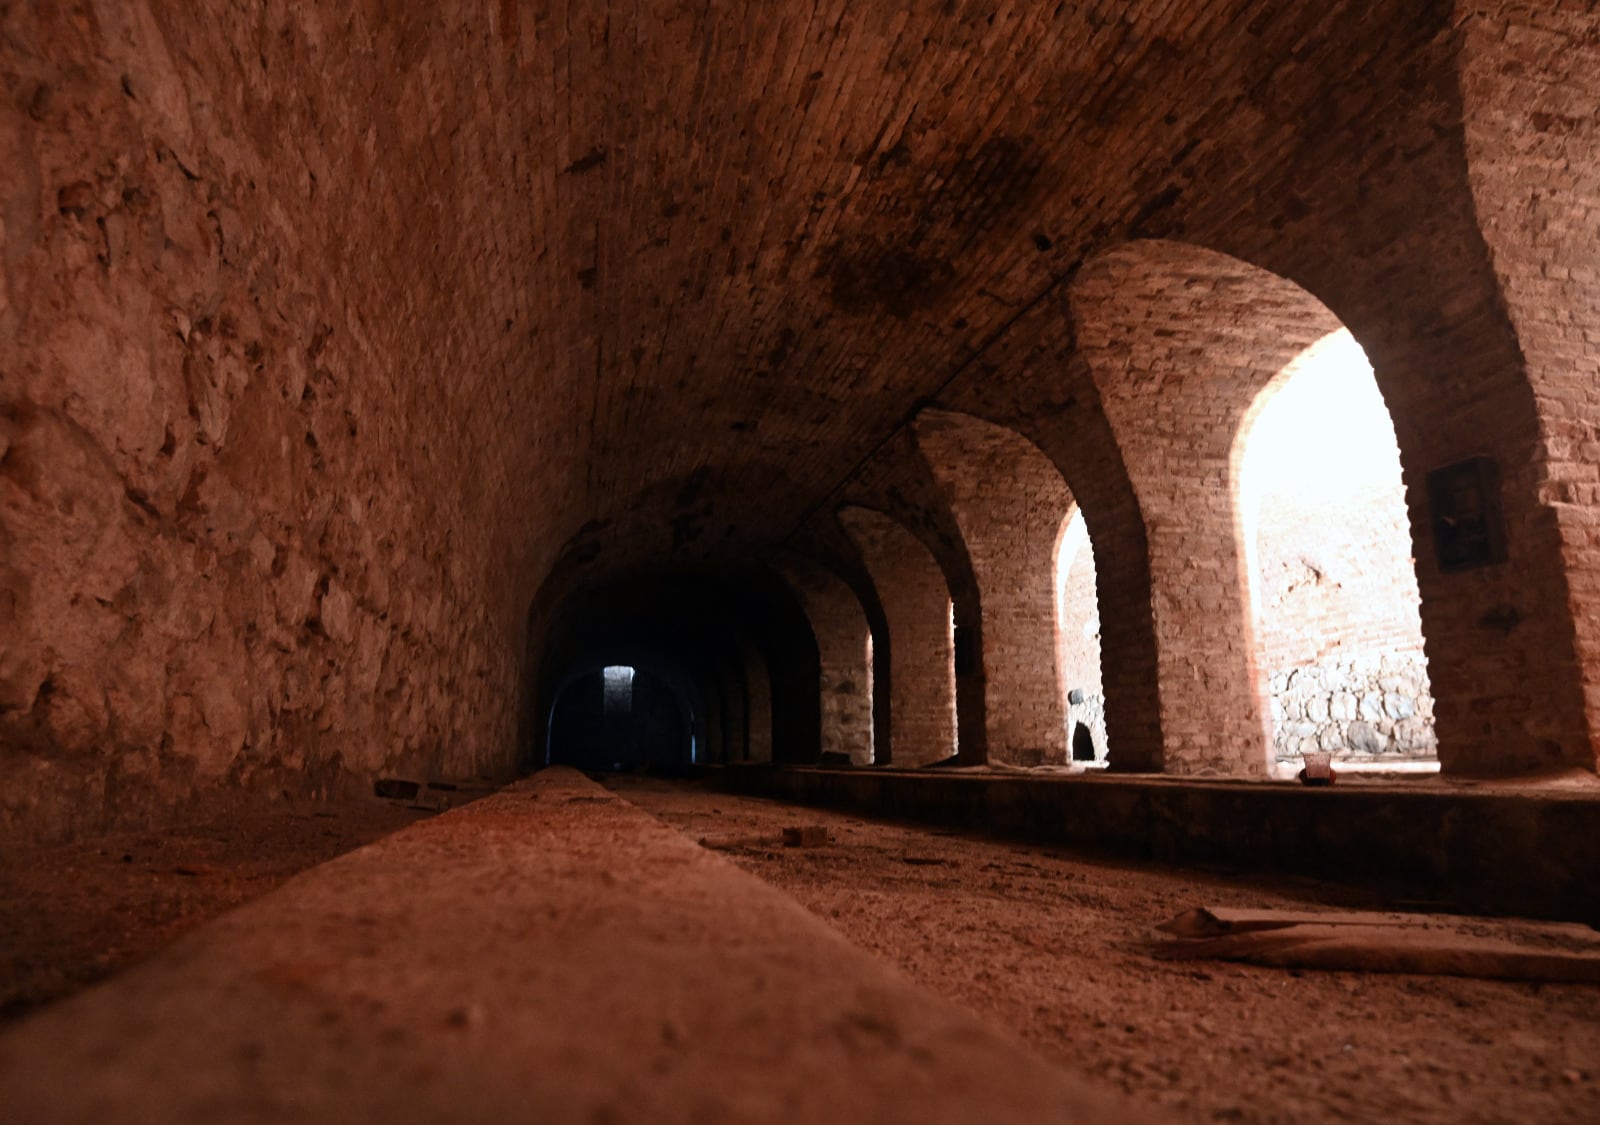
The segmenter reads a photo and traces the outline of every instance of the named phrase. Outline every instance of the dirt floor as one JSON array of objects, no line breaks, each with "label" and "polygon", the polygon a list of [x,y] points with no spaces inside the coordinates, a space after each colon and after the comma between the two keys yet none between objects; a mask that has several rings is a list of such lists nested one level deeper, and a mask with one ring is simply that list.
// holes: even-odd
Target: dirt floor
[{"label": "dirt floor", "polygon": [[[1229,964],[1160,962],[1146,951],[1155,925],[1193,906],[1379,908],[1386,905],[1363,893],[1306,881],[1248,879],[1089,859],[1069,852],[911,827],[717,793],[692,784],[623,776],[607,782],[618,793],[785,891],[860,945],[898,965],[918,981],[1021,1035],[1044,1057],[1200,1120],[1254,1122],[1600,1122],[1600,987],[1515,984],[1441,977],[1284,971]],[[159,832],[125,833],[65,847],[0,854],[0,1021],[12,1018],[130,964],[211,917],[271,889],[296,873],[429,814],[373,800],[336,809],[284,811]],[[782,828],[822,824],[831,836],[826,846],[785,848]]]},{"label": "dirt floor", "polygon": [[[917,981],[1018,1032],[1045,1057],[1200,1120],[1251,1122],[1600,1122],[1600,986],[1508,983],[1444,977],[1276,970],[1216,962],[1162,962],[1147,953],[1154,926],[1193,906],[1379,908],[1386,905],[1362,893],[1307,881],[1248,879],[1089,859],[1069,852],[897,825],[709,791],[688,784],[622,776],[606,783],[617,792],[787,892],[860,945],[898,964]],[[825,825],[833,842],[817,848],[781,846],[784,826]]]},{"label": "dirt floor", "polygon": [[150,954],[183,933],[237,905],[264,894],[298,872],[381,837],[429,813],[372,800],[312,810],[275,809],[158,831],[124,832],[49,848],[0,849],[0,1023],[74,992]]}]

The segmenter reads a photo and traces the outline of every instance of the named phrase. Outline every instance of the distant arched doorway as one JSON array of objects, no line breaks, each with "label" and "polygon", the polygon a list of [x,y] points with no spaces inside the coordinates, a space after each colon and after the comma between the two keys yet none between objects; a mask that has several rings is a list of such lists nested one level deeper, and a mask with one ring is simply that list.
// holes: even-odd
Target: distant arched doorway
[{"label": "distant arched doorway", "polygon": [[574,677],[556,697],[549,721],[549,759],[552,764],[565,764],[588,770],[623,770],[646,766],[690,765],[697,757],[690,704],[664,680],[644,670],[624,665],[609,665]]}]

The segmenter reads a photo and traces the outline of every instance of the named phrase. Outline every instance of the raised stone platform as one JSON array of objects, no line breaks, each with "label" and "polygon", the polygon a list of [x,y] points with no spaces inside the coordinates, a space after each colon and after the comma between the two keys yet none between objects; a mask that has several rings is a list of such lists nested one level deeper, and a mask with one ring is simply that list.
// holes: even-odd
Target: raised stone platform
[{"label": "raised stone platform", "polygon": [[187,937],[142,966],[18,1024],[0,1038],[0,1118],[30,1124],[140,1122],[187,1125],[292,1121],[404,1125],[427,1122],[920,1122],[1154,1121],[1162,1118],[1047,1065],[964,1010],[924,992],[784,895],[570,770],[552,769],[494,796],[412,827],[321,867]]},{"label": "raised stone platform", "polygon": [[717,782],[736,792],[999,834],[1145,860],[1305,875],[1379,887],[1400,897],[1475,913],[1505,913],[1600,924],[1600,786],[1522,790],[1457,787],[1439,781],[1342,783],[1321,790],[1290,783],[1216,781],[1092,773],[1075,776],[1035,776],[943,770],[809,769],[739,766],[716,771]]}]

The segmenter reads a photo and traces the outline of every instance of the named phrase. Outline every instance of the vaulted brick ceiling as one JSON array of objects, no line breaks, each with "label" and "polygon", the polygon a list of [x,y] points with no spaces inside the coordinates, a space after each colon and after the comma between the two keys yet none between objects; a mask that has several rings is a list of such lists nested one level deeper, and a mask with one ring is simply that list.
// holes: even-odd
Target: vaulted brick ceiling
[{"label": "vaulted brick ceiling", "polygon": [[[564,379],[574,422],[588,429],[582,509],[598,539],[691,549],[785,539],[822,504],[839,498],[851,471],[945,385],[973,376],[974,360],[1007,324],[1071,276],[1088,255],[1131,234],[1182,236],[1193,216],[1304,210],[1287,182],[1282,195],[1230,194],[1241,152],[1280,151],[1287,176],[1316,181],[1299,154],[1329,140],[1331,103],[1346,127],[1394,95],[1381,79],[1416,80],[1383,62],[1429,41],[1442,20],[1437,4],[919,2],[902,5],[766,0],[741,6],[583,3],[543,5],[500,29],[524,65],[517,82],[532,103],[525,205],[536,213],[529,377]],[[1381,132],[1334,139],[1345,146],[1382,144]],[[674,527],[670,544],[649,529]]]}]

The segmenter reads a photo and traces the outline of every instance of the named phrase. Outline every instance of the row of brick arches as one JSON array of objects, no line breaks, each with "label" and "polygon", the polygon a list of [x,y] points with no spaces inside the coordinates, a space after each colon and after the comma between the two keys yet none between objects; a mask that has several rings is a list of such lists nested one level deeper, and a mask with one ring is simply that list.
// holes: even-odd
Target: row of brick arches
[{"label": "row of brick arches", "polygon": [[[1013,325],[1014,341],[953,396],[925,406],[862,464],[794,540],[741,578],[695,578],[721,587],[696,604],[652,592],[645,601],[678,605],[681,618],[649,627],[680,645],[716,620],[726,636],[689,645],[722,654],[716,675],[685,678],[677,700],[697,760],[848,760],[858,765],[1066,764],[1229,776],[1291,773],[1308,751],[1378,765],[1433,764],[1438,743],[1429,656],[1444,662],[1447,685],[1477,651],[1424,643],[1424,635],[1449,636],[1471,612],[1435,509],[1447,499],[1420,486],[1430,454],[1404,379],[1386,379],[1335,313],[1301,286],[1228,255],[1169,240],[1129,243],[1090,262],[1060,299],[1043,302]],[[1501,485],[1488,458],[1449,468],[1467,475],[1490,539],[1503,524]],[[1480,769],[1495,751],[1457,722],[1455,766]],[[757,586],[782,635],[756,627],[738,601]],[[1486,680],[1474,676],[1469,698],[1442,697],[1447,714],[1483,714]],[[629,661],[636,618],[588,664]],[[783,706],[775,664],[804,665],[804,686]],[[563,662],[544,660],[543,714],[555,703],[548,678]],[[592,636],[592,621],[567,609],[567,625]],[[688,578],[633,576],[648,589]],[[1396,427],[1384,399],[1402,404]]]}]

